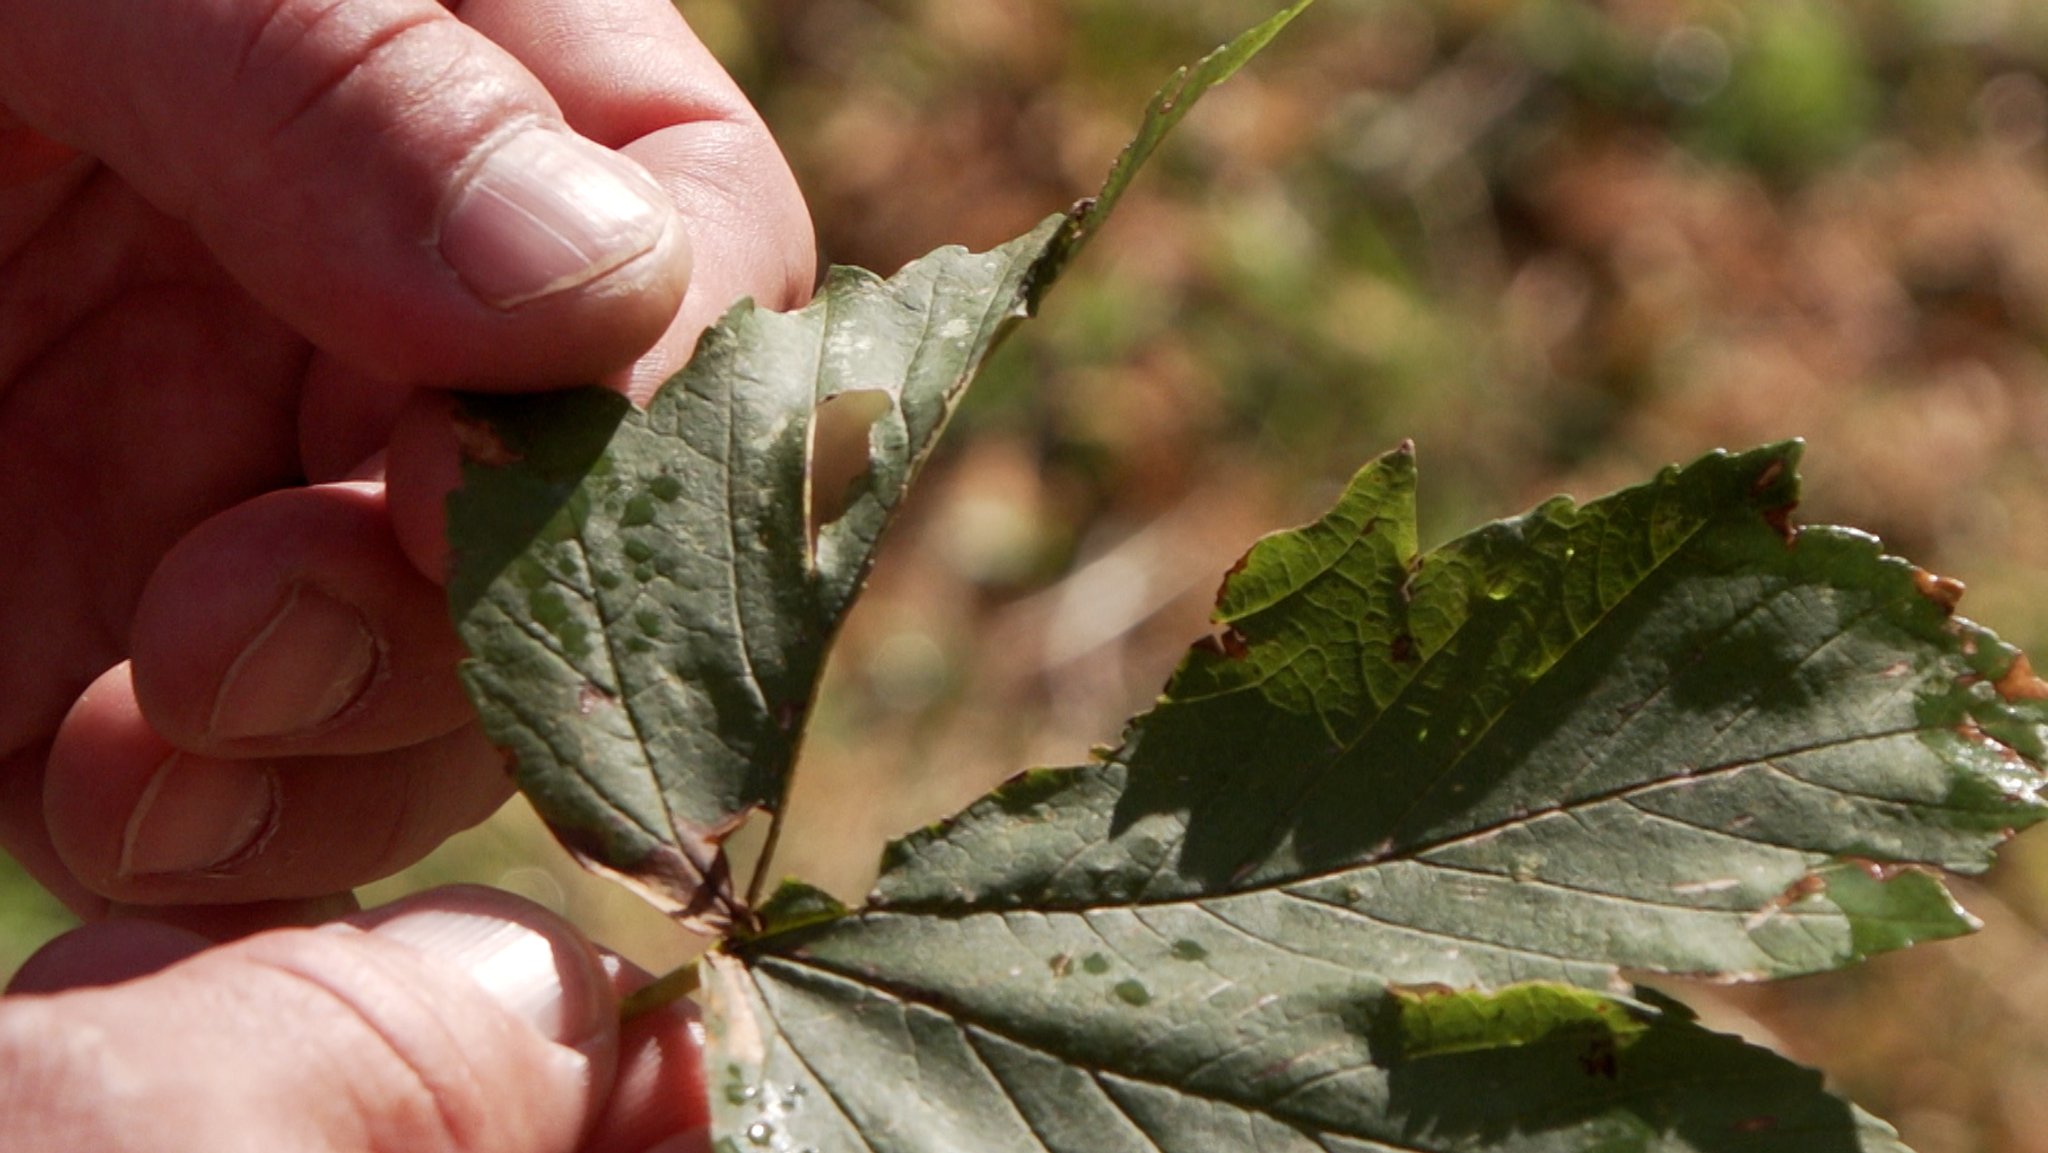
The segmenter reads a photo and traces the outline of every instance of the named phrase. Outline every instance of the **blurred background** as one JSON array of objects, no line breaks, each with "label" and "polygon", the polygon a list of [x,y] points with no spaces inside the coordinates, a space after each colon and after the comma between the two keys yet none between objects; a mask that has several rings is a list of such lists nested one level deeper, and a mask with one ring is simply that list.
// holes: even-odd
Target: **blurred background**
[{"label": "blurred background", "polygon": [[[1021,767],[1078,762],[1147,704],[1204,622],[1221,573],[1262,533],[1318,516],[1359,463],[1409,437],[1420,445],[1424,537],[1430,544],[1561,491],[1588,498],[1714,448],[1807,438],[1805,521],[1851,523],[1970,588],[1962,609],[2023,646],[2048,651],[2048,45],[2048,5],[2023,0],[1322,0],[1247,71],[1209,96],[1143,177],[1098,245],[996,360],[913,496],[831,664],[778,865],[857,898],[885,838],[945,814]],[[996,245],[1093,190],[1163,76],[1273,11],[1278,0],[679,0],[680,8],[759,102],[806,188],[827,259],[887,272],[941,244]],[[1977,937],[1770,989],[1682,989],[1707,1017],[1825,1069],[1836,1088],[1896,1123],[1920,1153],[2048,1149],[2048,833],[2016,840],[1991,878],[1958,887],[1988,928]],[[675,964],[691,946],[630,898],[580,876],[517,805],[365,901],[456,878],[497,883],[564,910],[648,965]],[[0,866],[0,974],[66,922]]]}]

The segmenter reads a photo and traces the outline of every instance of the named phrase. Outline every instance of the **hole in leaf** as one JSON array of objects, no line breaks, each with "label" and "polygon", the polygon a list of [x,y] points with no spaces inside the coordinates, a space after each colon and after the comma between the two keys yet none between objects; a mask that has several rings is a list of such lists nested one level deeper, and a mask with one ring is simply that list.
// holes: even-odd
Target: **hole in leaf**
[{"label": "hole in leaf", "polygon": [[894,404],[888,393],[878,390],[851,390],[827,398],[816,407],[811,430],[811,452],[807,485],[809,544],[815,556],[819,533],[841,518],[867,489],[871,466],[871,435],[874,424],[890,411]]}]

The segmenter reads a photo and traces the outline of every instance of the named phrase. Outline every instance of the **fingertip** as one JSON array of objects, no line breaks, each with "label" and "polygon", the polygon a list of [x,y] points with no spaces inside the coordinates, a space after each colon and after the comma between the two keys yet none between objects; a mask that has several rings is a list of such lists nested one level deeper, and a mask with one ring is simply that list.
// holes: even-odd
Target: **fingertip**
[{"label": "fingertip", "polygon": [[[134,924],[98,928],[44,958],[31,980],[54,994],[9,1001],[0,1065],[26,1076],[0,1080],[8,1133],[36,1148],[130,1148],[163,1136],[180,1148],[197,1148],[225,1134],[234,1148],[492,1150],[496,1153],[555,1153],[580,1146],[609,1087],[616,1050],[616,1005],[602,966],[573,926],[507,895],[459,889],[419,895],[380,913],[322,927],[268,932],[212,949],[163,929]],[[126,958],[119,967],[69,951],[94,941],[119,943]],[[96,988],[80,987],[81,976],[114,977],[123,968],[142,978]]]},{"label": "fingertip", "polygon": [[386,461],[388,505],[395,538],[415,570],[440,585],[449,578],[449,551],[446,539],[446,506],[448,498],[463,482],[458,400],[452,393],[424,390],[415,394],[399,415],[392,430]]},{"label": "fingertip", "polygon": [[83,885],[106,897],[109,877],[118,872],[124,839],[149,776],[178,751],[147,723],[134,694],[131,664],[124,662],[103,673],[77,699],[61,724],[46,764],[41,810],[52,844],[68,871]]},{"label": "fingertip", "polygon": [[103,921],[77,928],[47,943],[22,964],[5,988],[8,994],[45,994],[117,984],[154,973],[210,947],[213,942],[198,933],[170,925],[144,920]]},{"label": "fingertip", "polygon": [[325,0],[210,4],[202,18],[180,6],[54,5],[0,37],[0,94],[34,136],[0,122],[0,182],[61,167],[63,155],[44,141],[58,137],[102,161],[153,204],[193,228],[225,270],[272,314],[331,354],[383,381],[499,388],[540,388],[582,383],[623,368],[660,338],[684,296],[690,275],[689,244],[675,208],[636,163],[573,131],[549,91],[519,60],[467,25],[440,0],[385,0],[337,5]]},{"label": "fingertip", "polygon": [[[619,1034],[617,1066],[610,1093],[584,1148],[584,1153],[678,1153],[709,1148],[710,1111],[704,1058],[705,1036],[699,1006],[683,998],[625,1020]],[[652,982],[649,975],[626,962],[614,960],[614,988],[622,998]]]},{"label": "fingertip", "polygon": [[528,1023],[549,1040],[610,1064],[618,1036],[618,1002],[608,970],[592,945],[569,922],[522,898],[484,886],[462,885],[439,889],[347,918],[346,923],[407,946],[445,966],[458,970],[485,990],[501,1007]]},{"label": "fingertip", "polygon": [[674,207],[650,174],[630,158],[562,128],[528,123],[492,143],[455,188],[439,226],[438,250],[470,291],[492,307],[506,310],[584,288],[618,272],[652,290],[679,272],[686,284],[690,257]]},{"label": "fingertip", "polygon": [[131,632],[135,692],[152,725],[179,748],[218,755],[371,753],[415,744],[460,727],[472,714],[453,671],[463,654],[439,588],[419,576],[394,539],[382,484],[346,482],[273,492],[229,509],[189,532],[160,562],[140,599]]}]

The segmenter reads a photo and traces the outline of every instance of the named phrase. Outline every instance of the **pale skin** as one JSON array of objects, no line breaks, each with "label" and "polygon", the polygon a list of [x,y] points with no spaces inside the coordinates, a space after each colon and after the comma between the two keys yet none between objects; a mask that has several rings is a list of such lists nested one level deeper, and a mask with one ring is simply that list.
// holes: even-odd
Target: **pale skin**
[{"label": "pale skin", "polygon": [[[816,266],[806,208],[766,128],[666,0],[66,0],[0,0],[0,637],[0,843],[94,927],[38,957],[0,1008],[0,1148],[518,1149],[634,1153],[665,1135],[700,1142],[695,1053],[680,1015],[653,1019],[620,1041],[613,997],[636,979],[542,912],[473,891],[438,894],[349,928],[281,929],[210,949],[208,943],[349,912],[348,890],[398,869],[501,804],[510,786],[453,679],[459,650],[443,608],[439,507],[457,466],[443,387],[520,391],[598,380],[643,399],[736,297],[789,308],[809,296]],[[129,1093],[113,1095],[93,1069],[121,1069]],[[171,1101],[186,1102],[190,1132],[162,1120]],[[220,1095],[257,1075],[264,1094]]]}]

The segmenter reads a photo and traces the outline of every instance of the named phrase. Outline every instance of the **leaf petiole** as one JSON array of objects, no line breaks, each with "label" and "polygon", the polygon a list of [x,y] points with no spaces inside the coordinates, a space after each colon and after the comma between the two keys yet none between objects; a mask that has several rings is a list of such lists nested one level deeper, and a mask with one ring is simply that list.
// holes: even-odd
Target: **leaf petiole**
[{"label": "leaf petiole", "polygon": [[698,963],[693,961],[669,972],[647,985],[626,996],[621,1002],[620,1015],[622,1022],[629,1022],[672,1004],[695,993],[700,987],[701,981]]}]

